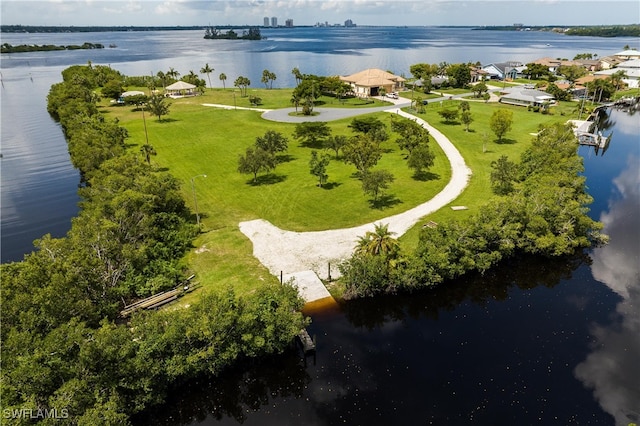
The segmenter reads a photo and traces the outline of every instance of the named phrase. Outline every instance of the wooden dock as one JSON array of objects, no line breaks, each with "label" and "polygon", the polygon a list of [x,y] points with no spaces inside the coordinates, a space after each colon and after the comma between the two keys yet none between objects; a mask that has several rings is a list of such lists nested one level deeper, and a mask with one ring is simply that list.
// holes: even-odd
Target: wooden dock
[{"label": "wooden dock", "polygon": [[311,353],[315,352],[316,348],[315,336],[312,340],[306,329],[301,329],[297,337],[301,347],[305,356]]},{"label": "wooden dock", "polygon": [[123,310],[120,311],[120,316],[124,318],[128,317],[133,313],[139,310],[153,310],[173,301],[192,289],[190,282],[196,275],[192,275],[174,289],[159,293],[125,306]]}]

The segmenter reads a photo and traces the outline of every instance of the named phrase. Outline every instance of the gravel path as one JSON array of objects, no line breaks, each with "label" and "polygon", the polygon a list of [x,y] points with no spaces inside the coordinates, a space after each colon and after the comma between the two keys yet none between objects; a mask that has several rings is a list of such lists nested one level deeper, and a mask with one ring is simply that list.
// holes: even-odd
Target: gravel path
[{"label": "gravel path", "polygon": [[[417,223],[420,218],[441,208],[457,198],[468,184],[471,172],[460,153],[444,135],[423,120],[400,110],[399,107],[406,104],[400,104],[396,106],[379,108],[374,109],[398,114],[414,120],[428,129],[430,134],[444,151],[451,164],[452,172],[451,179],[444,189],[430,200],[405,212],[370,223],[351,228],[309,232],[294,232],[281,229],[262,219],[243,222],[239,224],[240,229],[253,243],[253,255],[275,275],[282,273],[289,274],[313,269],[321,278],[339,277],[337,265],[352,254],[358,238],[368,231],[373,231],[376,223],[388,224],[389,230],[399,237]],[[315,118],[324,121],[372,112],[370,109],[352,110],[330,109],[330,116],[322,109]],[[264,112],[263,118],[276,120],[276,116],[284,121],[293,122],[297,117],[288,116],[287,109]]]}]

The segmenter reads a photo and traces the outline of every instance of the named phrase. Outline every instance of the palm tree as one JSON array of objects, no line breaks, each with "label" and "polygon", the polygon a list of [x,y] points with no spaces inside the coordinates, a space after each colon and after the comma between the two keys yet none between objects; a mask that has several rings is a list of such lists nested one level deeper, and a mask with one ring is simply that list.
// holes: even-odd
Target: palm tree
[{"label": "palm tree", "polygon": [[176,70],[174,68],[170,67],[169,71],[167,71],[165,75],[176,80],[177,80],[180,75],[180,73]]},{"label": "palm tree", "polygon": [[141,147],[140,152],[144,155],[147,162],[150,166],[150,158],[153,154],[153,156],[157,155],[157,153],[152,145],[148,144],[146,144]]},{"label": "palm tree", "polygon": [[214,69],[210,67],[208,63],[206,63],[204,67],[200,69],[200,73],[206,74],[208,79],[210,88],[212,88],[211,82],[210,79],[210,72],[211,74],[214,70]]},{"label": "palm tree", "polygon": [[290,101],[293,105],[294,104],[296,112],[297,114],[298,110],[297,109],[300,104],[301,100],[300,96],[298,94],[294,93]]},{"label": "palm tree", "polygon": [[294,67],[292,70],[292,74],[294,75],[296,81],[296,85],[299,85],[303,78],[303,76],[298,67]]},{"label": "palm tree", "polygon": [[226,88],[225,82],[227,78],[226,74],[222,73],[221,73],[219,77],[220,81],[221,80],[223,84],[223,89],[227,89]]},{"label": "palm tree", "polygon": [[356,248],[356,253],[370,255],[383,255],[390,259],[397,257],[400,249],[398,240],[392,237],[396,233],[388,231],[388,224],[379,223],[375,225],[375,228],[373,232],[369,231],[364,236],[359,238]]}]

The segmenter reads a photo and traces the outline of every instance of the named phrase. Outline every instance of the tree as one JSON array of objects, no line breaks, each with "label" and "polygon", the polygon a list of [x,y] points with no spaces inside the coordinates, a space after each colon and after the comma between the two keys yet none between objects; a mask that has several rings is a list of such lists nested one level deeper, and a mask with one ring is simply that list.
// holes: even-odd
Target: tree
[{"label": "tree", "polygon": [[140,151],[144,156],[148,164],[150,165],[150,158],[153,154],[153,156],[157,155],[157,153],[152,145],[148,144],[144,144],[141,148]]},{"label": "tree", "polygon": [[274,155],[266,151],[261,148],[252,146],[247,148],[245,155],[240,155],[238,162],[238,172],[245,174],[253,174],[253,182],[257,182],[257,174],[261,171],[268,172],[276,168],[276,160]]},{"label": "tree", "polygon": [[448,67],[447,72],[447,76],[449,76],[451,81],[453,79],[452,85],[453,87],[460,88],[464,87],[468,85],[471,79],[471,70],[468,64],[463,63],[461,64],[453,64]]},{"label": "tree", "polygon": [[616,92],[617,91],[621,89],[620,88],[625,86],[626,84],[623,79],[628,78],[628,77],[625,71],[623,70],[619,70],[609,76],[609,78],[611,82],[615,87]]},{"label": "tree", "polygon": [[460,118],[462,122],[465,126],[465,131],[469,132],[469,126],[474,120],[471,114],[470,110],[463,110],[460,116]]},{"label": "tree", "polygon": [[569,66],[560,66],[557,71],[558,73],[562,75],[568,80],[573,83],[581,77],[587,74],[587,70],[583,67],[578,65],[573,65]]},{"label": "tree", "polygon": [[161,121],[162,115],[169,115],[169,109],[170,105],[166,98],[162,96],[156,95],[152,95],[149,99],[148,105],[150,112],[158,117],[158,121]]},{"label": "tree", "polygon": [[297,94],[294,92],[291,97],[290,102],[295,105],[294,106],[297,114],[299,105],[300,105],[301,99],[298,94]]},{"label": "tree", "polygon": [[313,150],[311,153],[311,158],[309,164],[310,169],[310,173],[318,178],[318,184],[321,188],[327,180],[328,176],[326,172],[327,167],[330,161],[329,155],[325,154],[318,155],[317,151]]},{"label": "tree", "polygon": [[221,73],[219,76],[219,79],[222,81],[223,85],[223,89],[226,89],[226,84],[225,84],[227,77],[225,73]]},{"label": "tree", "polygon": [[271,130],[267,130],[263,136],[256,137],[255,146],[273,155],[279,152],[285,152],[288,148],[288,139],[282,134],[278,132]]},{"label": "tree", "polygon": [[354,165],[362,177],[365,174],[367,170],[376,165],[379,160],[382,156],[382,151],[378,143],[365,134],[361,134],[351,138],[343,148],[343,160],[347,163]]},{"label": "tree", "polygon": [[384,170],[367,171],[362,176],[362,188],[365,193],[372,196],[374,202],[377,202],[379,198],[395,179],[391,172]]},{"label": "tree", "polygon": [[266,88],[270,89],[272,88],[272,84],[276,79],[276,74],[266,69],[264,69],[262,75],[261,82],[264,83]]},{"label": "tree", "polygon": [[472,86],[472,90],[474,94],[474,97],[478,98],[482,97],[484,93],[488,92],[488,87],[484,81],[481,81]]},{"label": "tree", "polygon": [[212,88],[210,77],[210,74],[214,71],[216,71],[214,69],[210,67],[208,63],[206,63],[204,67],[200,69],[200,73],[206,74],[208,79],[210,88]]},{"label": "tree", "polygon": [[439,69],[438,64],[433,64],[419,63],[410,66],[410,73],[417,79],[422,80],[423,84],[427,81],[431,82],[430,81],[431,77],[437,74]]},{"label": "tree", "polygon": [[333,150],[335,153],[335,158],[337,159],[339,155],[339,151],[347,144],[347,137],[343,135],[335,135],[335,136],[327,138],[324,144],[325,148]]},{"label": "tree", "polygon": [[234,82],[234,86],[238,87],[239,88],[241,92],[241,96],[247,96],[247,89],[250,85],[251,83],[249,79],[248,78],[243,76],[239,76]]},{"label": "tree", "polygon": [[494,112],[490,119],[490,128],[498,138],[498,141],[501,142],[504,135],[511,130],[513,119],[513,114],[510,110],[500,109]]},{"label": "tree", "polygon": [[296,86],[299,85],[303,78],[303,76],[298,67],[294,67],[292,70],[292,75],[293,73],[296,82]]},{"label": "tree", "polygon": [[596,79],[585,84],[589,93],[593,93],[593,102],[599,102],[610,99],[616,91],[615,86],[611,79]]},{"label": "tree", "polygon": [[423,171],[423,169],[427,169],[431,167],[434,163],[435,155],[431,151],[426,143],[421,143],[414,149],[410,153],[407,162],[408,167],[414,170],[416,175],[420,175]]},{"label": "tree", "polygon": [[122,84],[121,80],[110,80],[102,87],[101,92],[102,96],[111,99],[118,99],[122,94],[125,91]]},{"label": "tree", "polygon": [[166,76],[175,80],[180,76],[180,73],[176,70],[174,68],[170,67],[169,71],[166,72]]},{"label": "tree", "polygon": [[293,91],[292,96],[300,100],[303,107],[303,115],[311,115],[314,107],[314,101],[321,95],[321,91],[319,87],[318,77],[314,76],[306,76]]},{"label": "tree", "polygon": [[411,120],[399,119],[401,120],[392,120],[391,129],[395,132],[400,134],[400,137],[395,141],[401,149],[406,149],[410,154],[418,145],[428,143],[429,132],[420,125]]},{"label": "tree", "polygon": [[365,235],[359,238],[356,248],[356,254],[370,256],[383,256],[392,259],[396,258],[400,251],[400,245],[397,239],[393,238],[394,232],[388,231],[388,224],[379,223],[374,225],[374,231],[367,231]]},{"label": "tree", "polygon": [[522,72],[530,79],[538,79],[542,77],[549,76],[550,72],[548,67],[542,64],[532,63],[526,64],[526,69]]},{"label": "tree", "polygon": [[446,108],[439,111],[438,112],[438,113],[444,120],[447,123],[455,122],[458,117],[459,111],[458,109],[454,109]]},{"label": "tree", "polygon": [[507,195],[513,192],[514,187],[513,182],[517,176],[517,165],[509,160],[507,156],[503,155],[496,161],[492,161],[491,164],[492,171],[490,176],[493,192],[499,195]]},{"label": "tree", "polygon": [[301,145],[311,147],[321,147],[324,140],[331,135],[331,129],[326,122],[304,122],[296,125],[293,136],[298,140],[301,141]]}]

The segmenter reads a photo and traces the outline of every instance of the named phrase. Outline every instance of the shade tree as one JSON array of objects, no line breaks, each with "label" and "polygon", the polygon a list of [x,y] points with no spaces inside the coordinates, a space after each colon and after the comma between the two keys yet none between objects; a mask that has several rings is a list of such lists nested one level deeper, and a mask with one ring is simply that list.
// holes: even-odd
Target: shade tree
[{"label": "shade tree", "polygon": [[369,169],[376,165],[382,156],[382,151],[379,144],[366,134],[359,134],[349,139],[347,144],[343,148],[343,160],[344,162],[355,166],[360,176],[363,177]]},{"label": "shade tree", "polygon": [[274,155],[263,149],[255,146],[251,146],[246,149],[245,154],[238,157],[238,172],[245,174],[253,174],[253,183],[257,182],[257,176],[259,172],[263,172],[267,173],[275,168],[277,164],[277,161]]},{"label": "shade tree", "polygon": [[513,114],[511,111],[504,109],[499,109],[494,111],[490,119],[490,123],[489,124],[491,129],[498,138],[498,141],[501,142],[505,134],[510,131],[513,121]]},{"label": "shade tree", "polygon": [[296,125],[293,135],[303,146],[320,148],[327,139],[331,136],[331,129],[326,122],[303,122]]},{"label": "shade tree", "polygon": [[389,186],[395,179],[392,173],[386,170],[368,170],[362,174],[362,188],[364,192],[374,198],[373,199],[375,204],[379,199],[389,187]]}]

